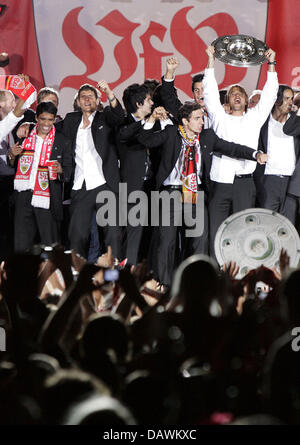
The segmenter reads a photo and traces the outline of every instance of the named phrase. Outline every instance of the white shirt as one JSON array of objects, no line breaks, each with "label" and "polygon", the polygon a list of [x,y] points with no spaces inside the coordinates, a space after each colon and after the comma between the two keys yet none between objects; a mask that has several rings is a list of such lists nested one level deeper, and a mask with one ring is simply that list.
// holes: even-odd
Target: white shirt
[{"label": "white shirt", "polygon": [[75,155],[75,175],[74,179],[73,190],[80,190],[85,180],[86,190],[91,190],[106,183],[106,181],[103,173],[102,160],[95,148],[91,130],[92,123],[96,112],[95,112],[89,116],[89,125],[85,128],[83,128],[83,117],[77,132]]},{"label": "white shirt", "polygon": [[268,160],[265,167],[265,175],[284,175],[291,176],[294,172],[296,160],[295,154],[294,143],[294,137],[286,135],[283,131],[283,124],[274,119],[271,114],[269,121],[268,128],[268,144],[267,148]]},{"label": "white shirt", "polygon": [[209,118],[205,113],[203,116],[203,121],[204,123],[203,128],[206,129],[211,128],[212,126]]},{"label": "white shirt", "polygon": [[[277,96],[278,85],[277,72],[268,72],[267,81],[262,91],[261,98],[258,104],[253,108],[248,110],[241,116],[233,116],[226,113],[220,102],[218,87],[214,74],[214,69],[209,68],[205,70],[205,75],[203,80],[204,94],[204,101],[212,127],[218,136],[228,141],[241,144],[257,150],[260,129],[266,120],[276,100]],[[211,170],[210,175],[211,180],[222,183],[233,183],[236,175],[253,173],[256,167],[256,162],[247,160],[238,160],[222,155],[220,157],[213,155]]]},{"label": "white shirt", "polygon": [[146,119],[142,119],[142,120],[138,118],[132,113],[131,114],[131,115],[135,122],[139,122],[140,121],[142,126],[143,124],[144,126],[145,120]]}]

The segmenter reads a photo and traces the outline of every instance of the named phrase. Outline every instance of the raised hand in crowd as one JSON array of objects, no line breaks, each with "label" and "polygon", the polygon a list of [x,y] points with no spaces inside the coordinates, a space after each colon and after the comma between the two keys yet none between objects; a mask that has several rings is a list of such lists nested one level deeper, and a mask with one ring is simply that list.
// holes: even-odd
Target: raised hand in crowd
[{"label": "raised hand in crowd", "polygon": [[[16,105],[13,111],[13,112],[16,117],[20,117],[24,114],[24,110],[23,106],[25,102],[25,101],[20,98],[18,98],[16,102]],[[24,74],[18,74],[18,77],[22,79],[27,82],[29,82],[29,76]]]},{"label": "raised hand in crowd", "polygon": [[229,263],[223,265],[222,269],[224,273],[228,275],[231,279],[234,279],[237,275],[239,271],[240,268],[238,264],[234,261],[230,261]]},{"label": "raised hand in crowd", "polygon": [[91,296],[93,291],[99,287],[98,282],[94,280],[95,276],[100,270],[98,266],[91,264],[85,264],[79,273],[77,279],[66,291],[62,297],[57,310],[50,314],[44,325],[39,338],[39,341],[46,350],[56,349],[56,345],[57,345],[68,353],[68,349],[71,348],[74,341],[68,333],[71,331],[73,336],[74,330],[79,333],[81,326],[81,322],[78,317],[81,313],[80,303],[87,295]]},{"label": "raised hand in crowd", "polygon": [[288,274],[289,270],[290,262],[290,258],[286,250],[282,248],[280,253],[279,262],[279,273],[276,268],[272,268],[272,270],[277,279],[280,280],[286,276]]},{"label": "raised hand in crowd", "polygon": [[107,252],[100,257],[98,259],[96,264],[100,267],[111,268],[114,266],[115,260],[112,253],[112,247],[110,246],[108,246]]},{"label": "raised hand in crowd", "polygon": [[174,77],[175,72],[179,65],[180,64],[177,58],[175,57],[170,57],[172,58],[168,58],[166,62],[166,72],[164,78],[167,80],[172,80]]},{"label": "raised hand in crowd", "polygon": [[110,88],[108,84],[105,80],[100,80],[97,85],[101,92],[105,93],[110,103],[113,108],[116,106],[116,102],[117,102],[116,98],[113,92]]},{"label": "raised hand in crowd", "polygon": [[268,61],[268,70],[271,71],[275,71],[276,55],[275,51],[270,48],[265,52],[265,56]]}]

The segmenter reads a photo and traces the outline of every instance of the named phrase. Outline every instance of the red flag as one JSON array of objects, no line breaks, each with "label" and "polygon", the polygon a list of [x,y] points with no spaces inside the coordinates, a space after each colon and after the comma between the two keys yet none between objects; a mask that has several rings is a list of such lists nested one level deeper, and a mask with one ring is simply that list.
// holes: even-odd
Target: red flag
[{"label": "red flag", "polygon": [[[276,59],[277,61],[276,70],[278,74],[279,83],[289,85],[300,90],[300,15],[299,0],[277,0],[275,1],[269,0],[266,39],[266,44],[276,52]],[[267,64],[262,67],[258,88],[262,88],[266,80]]]},{"label": "red flag", "polygon": [[31,82],[37,90],[44,86],[44,81],[36,38],[34,15],[32,0],[9,0],[1,2],[2,13],[0,16],[0,26],[1,30],[0,37],[0,52],[7,52],[9,56],[9,63],[6,67],[1,69],[2,74],[17,74],[21,73],[28,74]]}]

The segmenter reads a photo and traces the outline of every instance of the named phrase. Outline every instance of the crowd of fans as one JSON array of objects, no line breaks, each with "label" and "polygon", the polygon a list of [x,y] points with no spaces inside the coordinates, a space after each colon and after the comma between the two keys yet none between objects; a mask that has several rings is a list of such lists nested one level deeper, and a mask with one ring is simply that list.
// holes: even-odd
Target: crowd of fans
[{"label": "crowd of fans", "polygon": [[[98,265],[89,264],[74,252],[66,251],[61,246],[45,249],[35,245],[31,253],[12,256],[1,268],[0,324],[6,333],[6,352],[1,352],[0,371],[0,424],[12,424],[149,425],[201,425],[262,423],[293,424],[300,422],[300,409],[299,356],[296,336],[291,334],[300,321],[299,291],[300,281],[299,270],[290,270],[288,255],[283,251],[280,258],[281,274],[263,267],[252,271],[241,280],[234,279],[239,267],[232,262],[221,271],[210,257],[195,255],[185,260],[177,270],[170,291],[161,293],[144,262],[134,268],[115,266],[111,251],[99,258]],[[107,279],[108,272],[117,274],[112,282]]]}]

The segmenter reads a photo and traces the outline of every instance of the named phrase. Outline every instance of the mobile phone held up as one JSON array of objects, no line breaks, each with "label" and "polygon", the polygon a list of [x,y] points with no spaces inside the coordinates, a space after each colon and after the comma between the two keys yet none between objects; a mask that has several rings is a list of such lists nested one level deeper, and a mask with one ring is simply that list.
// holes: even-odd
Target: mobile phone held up
[{"label": "mobile phone held up", "polygon": [[119,270],[113,269],[106,269],[104,273],[104,279],[106,282],[117,281],[119,278]]}]

